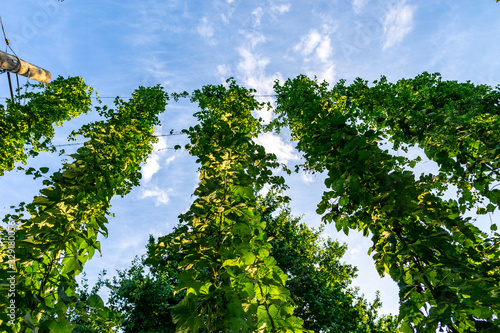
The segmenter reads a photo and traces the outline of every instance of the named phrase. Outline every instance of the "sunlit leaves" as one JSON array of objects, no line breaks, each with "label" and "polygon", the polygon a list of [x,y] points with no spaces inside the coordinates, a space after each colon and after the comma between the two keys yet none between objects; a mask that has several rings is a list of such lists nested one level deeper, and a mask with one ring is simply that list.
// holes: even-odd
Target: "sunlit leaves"
[{"label": "sunlit leaves", "polygon": [[286,277],[269,254],[271,248],[265,233],[265,222],[261,221],[256,209],[257,202],[255,193],[266,184],[282,186],[282,178],[273,176],[271,169],[278,166],[275,156],[266,154],[263,148],[252,141],[262,129],[262,125],[252,116],[251,111],[263,108],[252,96],[253,91],[237,86],[234,81],[229,81],[229,87],[219,86],[206,86],[192,94],[192,101],[199,103],[200,111],[194,114],[201,123],[186,130],[191,142],[187,148],[200,164],[200,182],[194,193],[196,197],[190,209],[180,217],[181,225],[174,233],[158,241],[169,247],[169,252],[182,253],[183,259],[180,264],[181,272],[176,290],[186,290],[186,297],[171,310],[179,332],[196,332],[202,328],[206,331],[215,331],[231,329],[235,331],[264,331],[275,332],[302,331],[301,320],[293,316],[293,303],[285,287]]},{"label": "sunlit leaves", "polygon": [[[493,286],[500,280],[498,249],[491,248],[490,244],[499,244],[498,235],[490,237],[479,230],[462,214],[482,203],[486,203],[486,209],[477,209],[479,214],[494,211],[498,204],[498,197],[492,185],[499,180],[498,175],[500,124],[498,120],[500,92],[489,87],[451,81],[441,81],[439,76],[425,73],[413,79],[401,80],[393,85],[383,78],[372,87],[361,79],[348,86],[342,80],[330,90],[325,83],[320,84],[303,76],[275,85],[279,117],[273,126],[289,125],[294,139],[298,140],[297,148],[305,154],[305,169],[328,172],[325,191],[317,210],[326,222],[334,222],[338,230],[358,229],[372,236],[373,244],[371,251],[380,275],[388,274],[400,285],[401,317],[405,331],[435,330],[440,327],[453,332],[473,331],[476,325],[498,327],[499,294]],[[402,156],[395,156],[381,149],[379,144],[384,138],[394,143],[394,150],[416,145],[424,149],[425,154],[440,166],[439,174],[415,176],[409,169],[414,167],[419,159],[411,160]],[[452,185],[458,188],[458,199],[444,199],[443,194]]]},{"label": "sunlit leaves", "polygon": [[[13,169],[15,161],[26,163],[27,157],[37,155],[40,151],[55,150],[51,143],[54,133],[54,126],[60,126],[63,122],[89,112],[91,108],[91,94],[94,90],[86,85],[80,77],[71,77],[66,79],[60,77],[46,84],[30,85],[41,90],[31,91],[21,95],[19,99],[12,100],[8,98],[6,106],[0,105],[0,156],[0,176]],[[25,104],[19,103],[25,99],[28,99]]]},{"label": "sunlit leaves", "polygon": [[[116,100],[116,109],[99,108],[100,113],[107,119],[86,125],[72,135],[82,135],[88,139],[76,153],[71,155],[72,161],[66,163],[60,171],[53,174],[44,183],[47,187],[28,205],[22,204],[16,211],[21,214],[5,216],[4,222],[15,226],[16,248],[16,268],[19,277],[16,289],[18,323],[22,317],[31,318],[21,322],[21,327],[43,331],[48,329],[59,332],[71,331],[71,326],[65,316],[70,304],[77,311],[85,307],[96,308],[97,319],[113,321],[117,316],[104,306],[102,300],[96,295],[89,297],[84,304],[72,297],[76,286],[75,276],[81,273],[84,265],[100,247],[97,234],[107,235],[106,225],[110,207],[109,202],[114,195],[125,195],[135,186],[139,184],[141,163],[145,161],[152,150],[153,143],[157,140],[153,135],[153,126],[158,124],[158,114],[163,112],[168,97],[159,86],[151,88],[138,88],[128,102]],[[4,310],[8,300],[6,295],[2,293],[1,311],[3,315],[0,325],[4,331],[18,330],[8,326]],[[8,269],[4,255],[8,244],[4,243],[1,253],[2,277]],[[77,103],[68,103],[66,109],[76,113],[82,106]],[[7,229],[1,227],[2,238],[7,237]],[[79,96],[77,87],[73,87],[75,96]],[[40,168],[41,173],[49,172],[46,168]],[[83,86],[80,91],[85,92],[87,88]]]}]

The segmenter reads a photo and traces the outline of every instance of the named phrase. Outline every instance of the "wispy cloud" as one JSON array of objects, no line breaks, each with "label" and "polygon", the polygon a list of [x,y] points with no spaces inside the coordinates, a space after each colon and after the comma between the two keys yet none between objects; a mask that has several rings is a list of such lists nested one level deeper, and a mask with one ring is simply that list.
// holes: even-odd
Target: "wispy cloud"
[{"label": "wispy cloud", "polygon": [[[266,71],[266,66],[270,63],[270,59],[266,57],[262,57],[247,47],[238,48],[238,52],[241,57],[241,59],[238,64],[238,69],[243,79],[243,83],[246,87],[254,89],[261,95],[271,95],[274,93],[273,86],[275,79],[282,79],[281,73],[277,73],[269,75]],[[262,118],[267,123],[271,121],[272,117],[272,113],[268,110],[264,111],[258,112],[258,116]],[[270,101],[270,98],[265,98],[262,100]]]},{"label": "wispy cloud", "polygon": [[152,198],[153,198],[155,202],[155,206],[166,205],[170,202],[170,198],[168,194],[173,193],[173,189],[169,188],[165,190],[158,187],[159,186],[155,186],[151,188],[142,189],[142,192],[140,196],[141,199]]},{"label": "wispy cloud", "polygon": [[145,165],[143,166],[141,170],[142,176],[142,180],[146,183],[150,181],[152,179],[153,175],[157,173],[160,169],[160,164],[159,162],[160,158],[158,154],[152,154],[147,160]]},{"label": "wispy cloud", "polygon": [[261,22],[261,19],[264,13],[262,7],[257,7],[253,12],[252,10],[252,15],[256,16],[255,17],[254,27],[255,26],[259,26]]},{"label": "wispy cloud", "polygon": [[142,60],[144,66],[143,70],[146,75],[143,78],[144,84],[159,84],[163,86],[169,85],[172,82],[168,79],[171,75],[170,71],[167,68],[167,61],[161,60],[155,55],[151,55],[150,57]]},{"label": "wispy cloud", "polygon": [[[167,148],[167,143],[165,137],[159,137],[158,142],[154,144],[153,148],[153,152],[150,156],[146,161],[145,165],[143,166],[141,170],[143,183],[148,183],[152,179],[153,175],[160,171],[161,167],[161,157],[165,155],[166,151],[161,149]],[[169,158],[176,158],[173,156]],[[165,165],[171,162],[166,163]]]},{"label": "wispy cloud", "polygon": [[253,141],[265,147],[266,152],[275,154],[278,159],[278,161],[285,164],[289,162],[289,161],[298,160],[299,158],[291,144],[287,143],[279,136],[275,134],[271,133],[264,133],[260,135]]},{"label": "wispy cloud", "polygon": [[256,32],[251,32],[249,33],[241,32],[245,35],[246,43],[249,44],[252,49],[256,47],[257,45],[262,44],[266,42],[266,38],[262,33]]},{"label": "wispy cloud", "polygon": [[166,165],[168,165],[174,161],[177,157],[176,155],[174,155],[170,156],[170,157],[166,159],[165,164]]},{"label": "wispy cloud", "polygon": [[217,65],[217,74],[223,76],[227,76],[231,72],[231,68],[227,64]]},{"label": "wispy cloud", "polygon": [[408,33],[412,30],[413,26],[413,17],[416,7],[408,4],[406,0],[403,0],[397,4],[390,7],[388,12],[385,17],[383,24],[383,28],[385,36],[385,42],[382,49],[386,49],[395,45],[401,42]]},{"label": "wispy cloud", "polygon": [[[316,47],[318,46],[322,39],[322,37],[318,32],[316,29],[310,31],[307,35],[303,36],[298,44],[293,47],[294,51],[299,52],[306,57],[310,56],[313,52]],[[306,58],[306,61],[309,61],[308,58]]]},{"label": "wispy cloud", "polygon": [[301,179],[304,183],[309,184],[315,182],[315,178],[314,175],[306,173],[301,173]]},{"label": "wispy cloud", "polygon": [[274,5],[271,7],[271,11],[281,14],[283,14],[289,12],[291,7],[291,4],[287,3],[289,4]]},{"label": "wispy cloud", "polygon": [[200,23],[197,28],[198,33],[203,37],[209,39],[214,35],[214,30],[212,26],[209,22],[207,18],[208,17],[203,17],[200,22]]},{"label": "wispy cloud", "polygon": [[294,46],[292,50],[304,56],[303,60],[305,64],[304,67],[308,75],[312,76],[316,76],[321,80],[325,80],[329,82],[333,81],[335,77],[335,67],[333,59],[333,48],[331,44],[331,40],[329,34],[329,27],[325,26],[323,34],[314,29],[310,30],[310,32],[302,37],[299,43]]},{"label": "wispy cloud", "polygon": [[359,13],[368,1],[369,0],[353,0],[353,2],[352,6],[355,12],[358,13]]},{"label": "wispy cloud", "polygon": [[331,39],[327,36],[324,36],[324,37],[321,41],[316,50],[317,57],[324,63],[328,63],[331,59],[332,53]]}]

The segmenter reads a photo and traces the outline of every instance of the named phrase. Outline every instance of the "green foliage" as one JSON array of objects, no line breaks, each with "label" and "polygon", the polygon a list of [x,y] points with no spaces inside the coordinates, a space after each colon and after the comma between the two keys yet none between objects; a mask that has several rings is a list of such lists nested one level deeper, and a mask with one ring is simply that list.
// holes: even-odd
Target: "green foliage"
[{"label": "green foliage", "polygon": [[[469,82],[461,83],[454,81],[442,81],[440,75],[424,73],[413,79],[403,79],[394,84],[388,82],[384,77],[371,88],[366,82],[359,79],[349,87],[342,87],[348,95],[353,107],[357,107],[363,110],[363,119],[372,126],[387,132],[396,150],[404,144],[411,146],[416,145],[424,150],[427,157],[439,164],[441,180],[457,187],[460,195],[459,206],[462,213],[480,205],[485,205],[484,209],[478,209],[478,214],[491,213],[500,202],[500,190],[495,190],[493,184],[500,179],[500,112],[499,104],[500,90],[484,85],[475,85]],[[489,201],[493,204],[487,208],[484,203]]]},{"label": "green foliage", "polygon": [[8,99],[6,107],[0,104],[0,148],[0,176],[14,168],[14,162],[26,163],[26,159],[30,156],[35,156],[41,151],[54,151],[51,141],[54,135],[54,126],[60,126],[63,122],[74,118],[83,113],[89,112],[91,105],[91,94],[93,89],[87,86],[80,77],[71,77],[66,79],[60,77],[46,84],[29,85],[41,91],[31,91],[21,95],[20,99],[28,99],[28,102],[24,105],[15,100]]},{"label": "green foliage", "polygon": [[[170,312],[170,307],[178,303],[183,297],[182,293],[174,295],[174,285],[178,271],[176,264],[173,270],[166,269],[161,271],[153,269],[147,272],[151,267],[145,264],[145,254],[141,258],[136,257],[128,269],[116,272],[119,274],[111,279],[104,279],[106,272],[102,272],[97,283],[92,289],[92,294],[95,294],[104,287],[109,288],[109,297],[107,305],[114,311],[118,312],[121,316],[122,321],[114,328],[126,333],[162,333],[175,332],[175,327]],[[79,313],[72,316],[71,322],[76,324],[75,333],[95,333],[103,331],[101,324],[94,321],[85,320],[93,309],[87,309],[86,316]],[[84,297],[90,294],[84,280],[83,288],[79,290],[80,297]],[[154,240],[151,235],[149,247],[153,246]],[[173,267],[173,260],[166,265]]]},{"label": "green foliage", "polygon": [[266,221],[272,239],[271,243],[273,247],[272,255],[276,258],[278,264],[289,277],[287,285],[296,304],[295,315],[304,320],[304,327],[317,332],[394,332],[398,329],[394,318],[387,318],[387,322],[391,324],[390,329],[381,329],[382,323],[386,318],[378,320],[376,310],[381,305],[378,299],[370,306],[367,301],[357,295],[355,290],[349,287],[356,274],[356,269],[352,266],[340,263],[340,258],[345,254],[346,246],[329,239],[325,241],[321,240],[320,235],[321,230],[310,229],[306,224],[300,223],[300,218],[292,217],[288,208],[282,209],[276,217],[271,215],[275,205],[272,201],[272,197],[266,197],[262,204],[265,209],[263,217]]},{"label": "green foliage", "polygon": [[[276,212],[283,207],[281,197],[272,192],[259,202],[258,209],[262,219],[266,221],[266,230],[272,246],[270,255],[276,259],[276,263],[289,277],[286,284],[296,305],[294,314],[303,320],[305,328],[317,332],[397,332],[397,324],[395,318],[388,316],[377,316],[377,310],[381,305],[378,298],[371,305],[349,286],[355,276],[356,269],[339,261],[347,248],[331,240],[324,242],[320,239],[320,230],[310,229],[297,218],[292,217],[288,207]],[[186,293],[173,293],[179,272],[178,265],[185,256],[181,253],[172,253],[168,248],[155,246],[154,238],[150,237],[147,257],[155,259],[145,261],[146,256],[135,259],[130,267],[123,271],[118,271],[118,276],[110,280],[100,280],[91,292],[96,293],[97,287],[105,286],[109,288],[109,306],[122,315],[123,321],[119,327],[124,333],[143,332],[175,332],[175,325],[170,314],[170,309],[182,300]],[[90,327],[94,323],[86,323],[76,327],[78,332],[95,332]],[[81,319],[77,317],[71,321],[79,324]]]},{"label": "green foliage", "polygon": [[8,239],[9,234],[15,238],[15,254],[10,255],[8,242],[3,242],[0,254],[0,279],[5,282],[7,278],[15,275],[16,325],[9,325],[6,309],[9,300],[4,292],[0,296],[0,326],[3,332],[44,332],[68,332],[73,327],[65,315],[70,305],[80,311],[87,307],[96,308],[95,315],[112,326],[117,315],[104,306],[98,295],[91,296],[84,302],[79,302],[75,291],[76,285],[75,276],[81,273],[85,262],[92,258],[96,250],[100,251],[100,245],[97,239],[98,234],[107,235],[106,225],[110,207],[109,202],[114,195],[126,195],[140,180],[140,165],[152,151],[152,145],[157,140],[153,135],[153,126],[158,124],[158,114],[164,110],[167,97],[159,86],[153,88],[138,88],[128,102],[115,100],[116,109],[98,108],[99,113],[107,119],[84,126],[72,135],[82,135],[89,140],[72,156],[73,161],[64,164],[63,168],[44,181],[45,186],[30,204],[21,203],[14,214],[7,215],[3,221],[8,224],[8,228],[0,227],[1,239]]},{"label": "green foliage", "polygon": [[[498,112],[498,91],[484,86],[476,87],[469,83],[441,82],[438,76],[424,74],[412,80],[402,80],[392,86],[383,79],[371,89],[360,79],[349,87],[342,81],[329,90],[326,83],[320,84],[303,76],[275,85],[279,118],[272,124],[278,127],[288,124],[306,160],[304,168],[315,171],[327,170],[328,174],[325,184],[327,188],[317,210],[325,222],[335,222],[338,230],[358,229],[371,236],[373,241],[372,251],[380,274],[388,273],[400,285],[400,314],[404,331],[433,331],[439,328],[454,332],[476,331],[480,326],[485,332],[499,330],[499,239],[498,233],[489,236],[481,232],[463,213],[477,203],[489,198],[488,212],[498,206],[497,191],[489,186],[497,180],[499,131]],[[419,144],[428,156],[440,165],[439,175],[424,174],[416,177],[410,170],[418,161],[394,155],[380,148],[380,143],[387,137],[396,147]],[[444,200],[443,195],[452,183],[459,189],[459,198]],[[476,185],[474,194],[466,183],[471,181]],[[481,195],[486,199],[475,199],[477,194]]]},{"label": "green foliage", "polygon": [[[151,235],[147,246],[148,254],[135,258],[130,267],[121,271],[117,271],[118,275],[111,279],[104,279],[105,271],[100,274],[97,284],[92,289],[92,293],[96,293],[104,287],[108,289],[109,293],[108,305],[114,311],[120,313],[122,320],[115,329],[119,328],[123,333],[162,333],[175,332],[175,326],[170,311],[171,307],[179,303],[186,293],[181,292],[174,295],[174,288],[178,281],[177,278],[179,271],[178,267],[181,256],[171,253],[163,254],[158,260],[155,267],[146,263],[146,259],[154,256],[155,246],[155,239]],[[74,315],[71,321],[77,324],[74,332],[88,333],[101,332],[101,326],[86,320],[81,314]],[[89,295],[88,286],[84,284],[80,295]],[[92,310],[88,309],[87,314]]]},{"label": "green foliage", "polygon": [[229,87],[219,86],[207,86],[193,93],[192,102],[198,102],[201,110],[195,114],[201,124],[185,131],[189,136],[192,143],[186,147],[200,162],[200,183],[194,193],[196,199],[188,211],[180,216],[181,224],[173,233],[159,240],[159,247],[167,247],[170,252],[184,254],[180,264],[181,272],[178,276],[177,291],[185,290],[186,295],[171,311],[179,332],[211,332],[220,331],[255,332],[282,332],[303,331],[300,320],[293,316],[293,303],[285,285],[287,277],[269,254],[271,247],[265,232],[265,222],[261,220],[256,209],[257,201],[254,193],[267,183],[281,185],[284,179],[272,175],[271,169],[278,166],[275,156],[266,154],[263,147],[256,144],[251,140],[260,132],[262,126],[250,113],[263,107],[252,95],[253,91],[238,87],[234,81],[229,81]]},{"label": "green foliage", "polygon": [[397,319],[391,316],[379,316],[376,311],[382,306],[378,296],[373,304],[369,304],[367,300],[357,295],[357,290],[351,287],[352,279],[356,277],[357,268],[340,262],[348,247],[330,239],[323,240],[320,236],[322,229],[317,230],[310,228],[298,218],[292,216],[289,208],[281,203],[275,193],[270,192],[261,202],[259,207],[262,219],[266,221],[268,234],[272,238],[271,242],[272,248],[271,255],[276,259],[277,265],[289,276],[286,286],[290,291],[292,298],[296,304],[294,315],[304,320],[304,328],[317,332],[398,332]]},{"label": "green foliage", "polygon": [[104,271],[98,278],[97,284],[89,291],[88,281],[84,272],[83,274],[82,281],[75,291],[77,295],[77,304],[69,306],[67,315],[68,319],[73,325],[72,333],[89,333],[110,332],[114,332],[114,327],[121,321],[120,314],[121,313],[113,314],[113,320],[107,320],[106,316],[101,314],[103,307],[103,302],[97,294],[103,284],[102,278],[105,275]]},{"label": "green foliage", "polygon": [[[9,287],[8,277],[15,277],[15,297],[0,294],[0,328],[7,332],[80,332],[112,331],[121,320],[116,310],[125,312],[122,325],[126,332],[173,332],[198,332],[229,331],[290,332],[309,330],[331,332],[390,332],[398,329],[393,317],[378,317],[379,299],[372,306],[348,287],[356,270],[338,262],[346,248],[330,240],[320,244],[318,231],[311,230],[292,217],[286,209],[276,216],[271,215],[279,205],[269,198],[260,203],[255,194],[267,184],[276,189],[285,188],[283,178],[272,174],[279,165],[274,156],[252,141],[264,128],[250,113],[264,108],[249,91],[228,80],[228,86],[206,86],[194,92],[192,99],[201,109],[195,115],[201,123],[184,131],[192,142],[185,147],[200,163],[200,182],[194,193],[195,200],[173,233],[148,246],[149,274],[144,271],[144,262],[137,261],[114,281],[100,281],[113,290],[109,309],[94,292],[88,293],[85,288],[78,294],[75,278],[100,247],[97,234],[107,235],[106,225],[112,196],[125,195],[140,182],[140,165],[152,151],[153,128],[168,99],[160,87],[138,89],[129,102],[115,100],[116,109],[96,107],[104,120],[83,126],[71,136],[83,135],[88,140],[64,167],[44,180],[44,187],[30,204],[22,203],[2,221],[8,225],[0,228],[1,245],[0,260],[0,283]],[[489,235],[479,230],[465,214],[476,208],[477,215],[493,213],[500,205],[499,174],[500,147],[499,88],[442,80],[438,74],[424,74],[392,84],[383,78],[372,86],[360,79],[348,86],[342,80],[332,88],[303,76],[276,85],[278,117],[268,129],[288,126],[306,160],[302,168],[315,172],[327,171],[326,189],[317,210],[325,222],[334,222],[338,230],[358,229],[373,240],[371,251],[380,275],[388,274],[400,285],[400,318],[403,331],[497,332],[500,327],[499,311],[500,297],[500,236],[494,223]],[[27,105],[8,100],[0,118],[0,175],[43,150],[55,150],[50,141],[54,134],[53,126],[89,111],[91,90],[78,78],[56,79],[40,92],[26,93]],[[381,148],[384,142],[391,142],[394,150],[417,146],[440,168],[437,174],[416,175],[411,171],[421,159],[396,156]],[[10,324],[6,306],[15,299],[17,318]],[[36,178],[48,174],[48,167],[25,170]],[[445,199],[448,192],[455,191],[457,196]],[[175,99],[186,97],[187,93],[173,95]]]},{"label": "green foliage", "polygon": [[[178,293],[174,295],[174,288],[177,283],[179,259],[173,254],[161,258],[161,270],[145,264],[146,256],[134,260],[131,267],[123,271],[118,271],[118,276],[104,282],[110,290],[109,306],[123,315],[124,319],[119,328],[125,333],[145,332],[150,333],[164,333],[175,332],[175,326],[170,313],[170,308],[178,303],[184,297],[184,293]],[[147,248],[150,253],[154,247],[154,239],[151,235]],[[145,270],[149,268],[149,274]]]}]

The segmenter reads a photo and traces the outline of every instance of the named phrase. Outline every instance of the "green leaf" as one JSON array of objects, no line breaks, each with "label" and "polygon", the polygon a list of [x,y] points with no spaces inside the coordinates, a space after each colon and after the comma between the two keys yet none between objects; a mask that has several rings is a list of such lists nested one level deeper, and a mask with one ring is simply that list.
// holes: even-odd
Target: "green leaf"
[{"label": "green leaf", "polygon": [[57,333],[71,333],[73,330],[74,325],[65,318],[60,318],[56,320],[52,320],[49,325],[50,331],[52,333],[52,332]]},{"label": "green leaf", "polygon": [[88,298],[86,302],[90,307],[97,308],[102,308],[104,307],[104,303],[100,296],[96,294],[93,294]]},{"label": "green leaf", "polygon": [[256,258],[256,256],[251,252],[247,250],[243,250],[241,260],[242,260],[244,264],[248,265],[253,264]]},{"label": "green leaf", "polygon": [[72,298],[68,297],[63,288],[61,287],[59,287],[58,290],[58,295],[61,300],[65,303],[68,304],[72,302],[73,301]]}]

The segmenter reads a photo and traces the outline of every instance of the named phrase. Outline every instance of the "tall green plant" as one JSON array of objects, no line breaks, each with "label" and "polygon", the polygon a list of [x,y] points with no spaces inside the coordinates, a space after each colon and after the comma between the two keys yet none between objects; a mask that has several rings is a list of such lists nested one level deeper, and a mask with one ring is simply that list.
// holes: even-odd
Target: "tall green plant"
[{"label": "tall green plant", "polygon": [[495,189],[495,183],[500,181],[500,86],[496,89],[486,85],[475,85],[470,82],[460,83],[456,81],[443,81],[439,74],[424,73],[412,79],[402,79],[395,83],[388,82],[384,76],[371,87],[368,82],[358,79],[351,86],[337,85],[335,89],[342,89],[348,97],[352,108],[358,108],[362,110],[363,119],[372,126],[386,132],[395,149],[400,147],[417,146],[423,149],[427,157],[439,165],[439,173],[450,184],[456,186],[460,197],[459,204],[462,213],[476,207],[478,215],[493,212],[500,203],[500,189]]},{"label": "tall green plant", "polygon": [[[329,239],[321,240],[321,231],[310,228],[298,218],[292,216],[289,207],[283,204],[281,196],[272,191],[259,201],[258,209],[261,217],[266,223],[266,232],[272,239],[270,253],[275,259],[277,264],[288,276],[286,286],[296,304],[294,315],[304,320],[304,327],[315,332],[386,333],[397,332],[397,322],[395,316],[382,316],[377,313],[382,304],[378,298],[371,304],[363,297],[358,295],[357,289],[352,287],[352,280],[356,275],[356,268],[340,261],[347,247]],[[170,311],[184,296],[183,292],[173,294],[179,272],[178,265],[184,254],[171,252],[165,247],[157,248],[155,239],[151,235],[147,246],[148,254],[136,258],[127,269],[118,271],[116,276],[111,279],[104,279],[100,276],[98,282],[92,289],[94,293],[102,287],[109,288],[108,304],[110,308],[119,312],[123,319],[119,327],[124,333],[159,333],[176,332]],[[99,326],[77,315],[71,321],[78,324],[74,332],[101,332]],[[89,288],[85,284],[80,296],[90,295]],[[158,259],[153,267],[148,257]],[[162,250],[161,254],[155,255],[156,250]]]},{"label": "tall green plant", "polygon": [[278,166],[275,156],[266,154],[264,148],[253,141],[263,127],[250,113],[263,107],[252,95],[253,91],[237,86],[234,81],[229,81],[229,87],[219,86],[206,86],[194,92],[192,101],[198,103],[201,110],[194,115],[201,123],[185,131],[189,135],[191,142],[187,147],[200,164],[200,182],[194,193],[196,199],[188,211],[180,216],[181,223],[174,233],[159,240],[161,246],[169,246],[171,251],[183,254],[177,290],[186,290],[186,297],[171,311],[179,332],[214,332],[223,331],[246,332],[286,332],[303,331],[300,320],[293,316],[293,303],[285,285],[287,277],[269,254],[271,248],[265,230],[266,223],[261,220],[256,209],[257,201],[254,193],[266,184],[283,185],[283,179],[272,175],[272,169]]},{"label": "tall green plant", "polygon": [[[98,234],[108,235],[106,225],[112,197],[116,195],[124,196],[135,186],[139,185],[141,164],[152,151],[152,145],[157,140],[153,135],[153,126],[158,124],[158,114],[165,109],[167,96],[158,85],[153,88],[138,88],[128,102],[117,99],[115,103],[116,109],[98,108],[99,114],[107,119],[86,125],[72,135],[82,135],[89,140],[71,156],[74,161],[66,163],[60,171],[56,172],[44,181],[45,186],[30,204],[21,203],[14,214],[6,216],[3,221],[8,224],[8,228],[0,227],[1,238],[5,241],[0,249],[0,278],[2,282],[14,279],[13,297],[5,293],[0,294],[0,329],[9,332],[71,332],[72,325],[65,316],[68,308],[71,304],[77,308],[87,306],[98,308],[98,319],[109,322],[111,326],[115,318],[111,311],[103,307],[103,303],[97,295],[90,297],[85,304],[77,304],[75,276],[81,273],[84,264],[93,257],[95,250],[101,250],[97,238]],[[7,316],[7,305],[15,302],[15,317]]]},{"label": "tall green plant", "polygon": [[[385,81],[375,87],[381,91],[374,93],[358,82],[347,88],[343,81],[330,90],[326,83],[320,84],[303,76],[275,85],[279,116],[277,123],[289,125],[294,139],[306,158],[305,169],[328,172],[325,182],[327,188],[317,210],[325,222],[334,222],[339,230],[357,229],[372,237],[374,257],[380,275],[388,273],[400,286],[400,315],[405,331],[433,331],[439,328],[453,332],[462,332],[482,330],[494,332],[499,326],[499,254],[500,236],[496,234],[489,236],[473,225],[470,218],[462,216],[465,209],[477,201],[473,196],[463,195],[457,200],[443,197],[450,184],[459,184],[466,179],[459,173],[463,169],[460,158],[453,155],[456,151],[469,151],[471,142],[476,142],[477,149],[464,157],[474,167],[464,167],[480,179],[480,186],[486,186],[491,179],[483,177],[487,169],[482,167],[484,153],[492,158],[491,167],[496,169],[497,153],[482,147],[489,147],[490,138],[485,132],[466,135],[460,140],[461,123],[471,127],[477,126],[466,122],[479,112],[485,116],[476,121],[489,130],[496,131],[498,124],[490,110],[498,110],[498,96],[496,92],[487,96],[485,103],[469,106],[460,102],[443,104],[440,99],[425,98],[425,92],[433,89],[432,82],[423,76],[421,88],[403,108],[399,104],[413,89],[404,89],[405,83],[388,89]],[[394,156],[379,146],[384,137],[398,143],[413,144],[416,137],[424,141],[422,145],[430,156],[443,163],[439,175],[426,174],[416,175],[410,171],[419,159],[411,160],[402,156]],[[461,96],[464,87],[450,83],[441,94],[448,93],[444,100],[454,100]],[[474,89],[468,88],[469,94],[475,94],[471,101],[481,99],[488,90],[481,87]],[[429,109],[436,109],[435,124],[421,121],[421,114],[428,114]],[[489,188],[484,195],[490,193],[491,205],[497,205],[495,190]],[[407,127],[419,132],[409,136],[404,132]],[[426,132],[429,128],[434,131],[435,136]],[[374,119],[382,126],[374,125]],[[443,116],[440,109],[447,111]],[[371,110],[367,105],[375,105]]]}]

